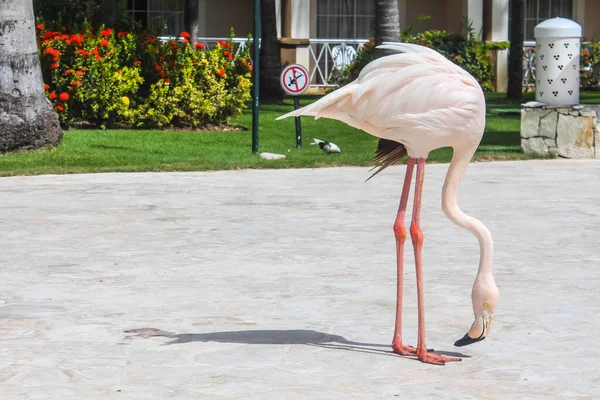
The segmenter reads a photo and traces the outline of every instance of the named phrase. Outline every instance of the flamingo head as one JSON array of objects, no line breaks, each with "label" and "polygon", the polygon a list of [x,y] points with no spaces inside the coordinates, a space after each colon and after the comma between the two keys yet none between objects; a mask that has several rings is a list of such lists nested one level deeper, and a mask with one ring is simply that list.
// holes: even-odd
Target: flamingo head
[{"label": "flamingo head", "polygon": [[455,346],[460,347],[475,343],[484,340],[488,335],[490,331],[493,318],[498,301],[499,295],[498,290],[492,277],[490,281],[483,280],[479,282],[476,280],[473,290],[472,297],[475,320],[467,333],[460,339],[455,342]]}]

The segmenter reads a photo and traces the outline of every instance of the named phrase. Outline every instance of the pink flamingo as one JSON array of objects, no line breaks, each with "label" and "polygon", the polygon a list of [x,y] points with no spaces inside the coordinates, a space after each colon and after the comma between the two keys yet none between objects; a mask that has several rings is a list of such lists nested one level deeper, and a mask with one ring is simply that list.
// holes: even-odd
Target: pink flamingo
[{"label": "pink flamingo", "polygon": [[[468,73],[432,49],[412,44],[400,43],[384,43],[380,48],[402,52],[380,58],[368,64],[355,81],[306,106],[278,118],[305,115],[337,119],[380,138],[374,162],[379,168],[372,176],[408,155],[408,162],[398,212],[393,227],[396,239],[397,257],[397,303],[394,335],[392,345],[394,352],[404,356],[415,356],[422,362],[441,365],[461,359],[429,352],[426,346],[422,262],[423,234],[420,227],[421,202],[426,159],[432,150],[443,147],[453,147],[453,155],[442,190],[442,209],[446,216],[455,224],[473,233],[478,240],[480,248],[479,266],[472,290],[472,302],[475,320],[464,337],[455,342],[455,346],[462,346],[484,340],[489,333],[499,294],[492,273],[493,244],[490,232],[480,221],[463,213],[457,204],[458,188],[483,135],[485,124],[485,97],[478,82]],[[418,301],[418,339],[416,348],[403,344],[402,336],[403,257],[405,240],[407,236],[404,221],[415,163],[417,167],[415,195],[410,232],[415,255]]]}]

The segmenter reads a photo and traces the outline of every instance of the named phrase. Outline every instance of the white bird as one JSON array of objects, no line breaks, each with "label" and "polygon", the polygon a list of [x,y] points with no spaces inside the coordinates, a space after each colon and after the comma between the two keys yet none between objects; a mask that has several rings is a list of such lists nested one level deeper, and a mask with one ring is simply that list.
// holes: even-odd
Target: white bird
[{"label": "white bird", "polygon": [[314,137],[314,141],[310,144],[313,145],[318,145],[324,152],[328,154],[335,153],[340,153],[340,148],[335,144],[331,142],[325,141],[320,140]]},{"label": "white bird", "polygon": [[[394,352],[406,356],[417,356],[422,362],[440,364],[461,359],[428,352],[425,342],[425,331],[422,256],[423,234],[420,227],[421,202],[426,158],[432,150],[443,147],[452,147],[454,152],[442,190],[442,208],[446,216],[457,225],[473,233],[478,240],[480,248],[480,261],[471,295],[475,320],[466,334],[454,344],[462,346],[484,340],[489,333],[499,294],[492,273],[493,242],[489,230],[478,220],[463,213],[457,204],[458,188],[484,132],[485,122],[485,97],[479,84],[471,75],[432,49],[408,43],[384,43],[380,48],[402,52],[377,59],[365,66],[355,81],[306,106],[278,118],[305,115],[335,119],[380,138],[374,161],[379,168],[372,176],[408,155],[408,161],[399,208],[393,227],[397,248],[397,300],[395,330],[392,345]],[[418,339],[416,349],[402,343],[402,301],[404,244],[407,236],[404,220],[415,163],[417,167],[415,195],[410,232],[415,254],[418,300]]]}]

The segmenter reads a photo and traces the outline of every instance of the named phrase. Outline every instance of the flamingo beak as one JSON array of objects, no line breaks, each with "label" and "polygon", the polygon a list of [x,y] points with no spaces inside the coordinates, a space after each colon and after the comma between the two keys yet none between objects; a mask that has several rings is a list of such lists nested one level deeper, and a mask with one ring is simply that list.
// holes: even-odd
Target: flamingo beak
[{"label": "flamingo beak", "polygon": [[[470,336],[468,331],[461,339],[458,340],[453,344],[457,347],[461,347],[475,343],[484,340],[489,332],[491,326],[492,314],[486,318],[480,317],[474,324],[481,324],[481,334],[477,338],[473,338]],[[474,328],[472,326],[471,330]]]}]

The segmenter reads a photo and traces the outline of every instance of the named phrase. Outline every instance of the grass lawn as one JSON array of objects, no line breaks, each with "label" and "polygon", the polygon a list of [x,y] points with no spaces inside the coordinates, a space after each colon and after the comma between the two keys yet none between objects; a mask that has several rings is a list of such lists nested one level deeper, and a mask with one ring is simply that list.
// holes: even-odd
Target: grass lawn
[{"label": "grass lawn", "polygon": [[[361,131],[334,120],[302,118],[303,149],[295,149],[294,120],[273,121],[276,117],[292,109],[292,100],[288,99],[283,106],[261,105],[259,151],[285,154],[287,159],[262,162],[257,155],[251,153],[251,109],[232,122],[247,129],[239,131],[217,132],[157,131],[143,130],[80,130],[66,131],[62,142],[56,149],[11,153],[0,156],[0,176],[103,172],[148,171],[187,171],[250,168],[302,168],[347,165],[368,166],[375,150],[377,139]],[[521,159],[528,158],[521,152],[519,130],[520,125],[519,104],[506,104],[502,102],[503,94],[490,94],[488,98],[488,114],[486,131],[481,144],[475,156],[475,160],[510,159]],[[341,155],[325,155],[317,147],[309,145],[313,137],[333,141],[342,149]],[[452,154],[450,147],[433,151],[428,159],[432,162],[448,162]],[[582,103],[600,103],[600,94],[583,92]],[[316,96],[302,96],[301,104],[316,100]],[[528,92],[525,100],[532,100],[534,95]]]}]

